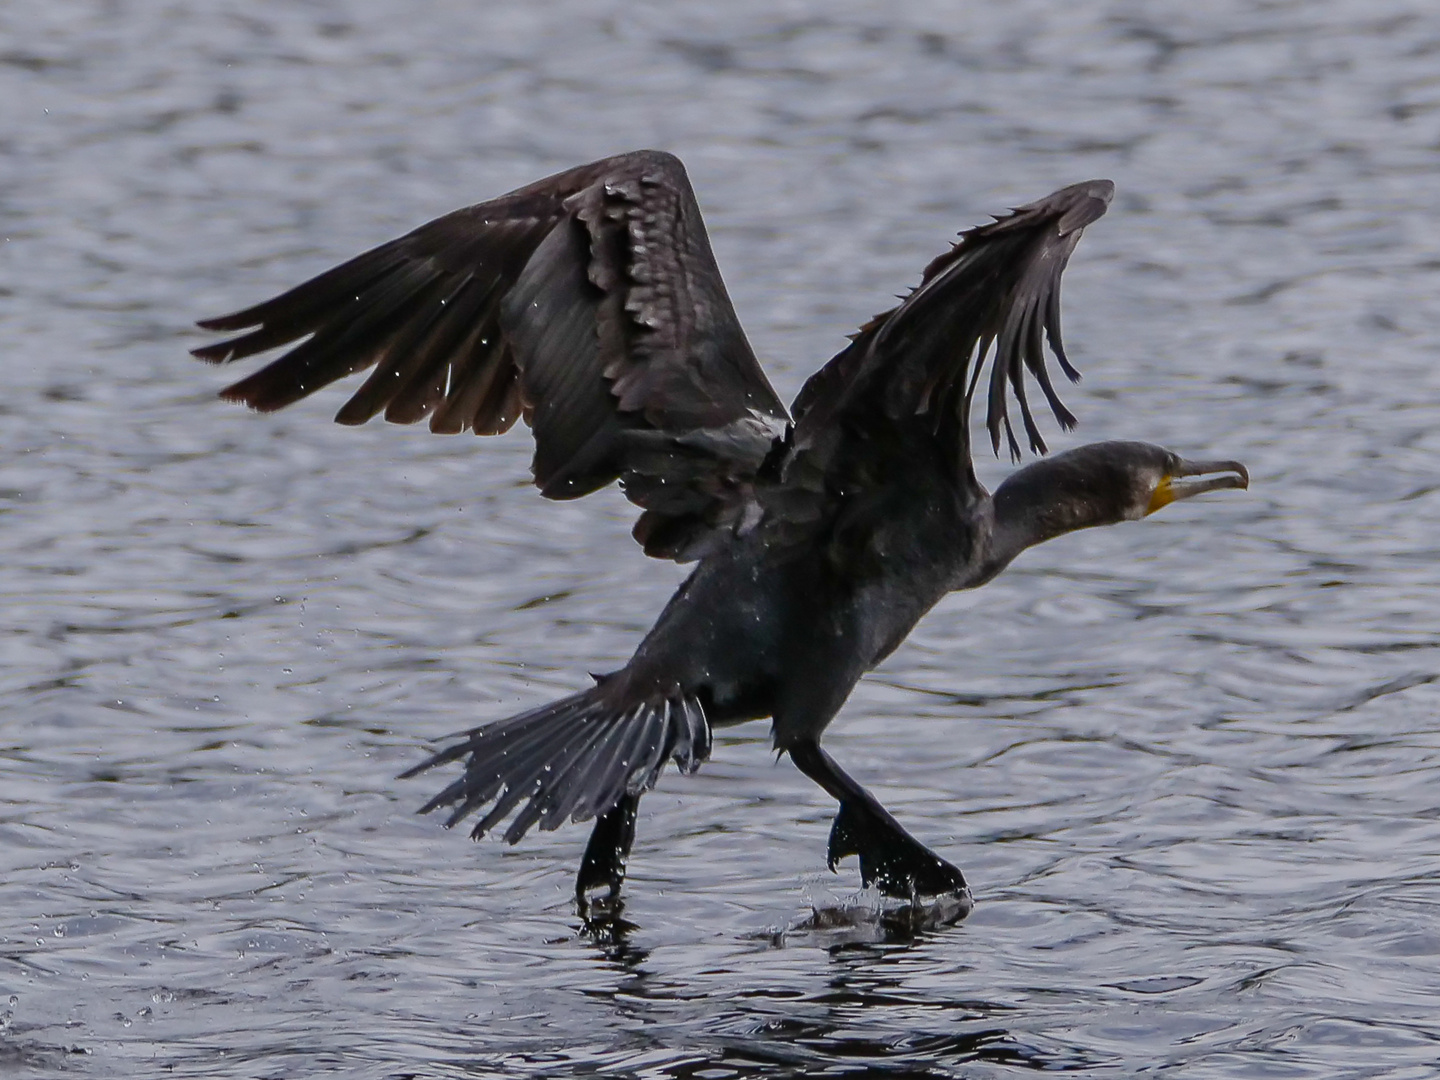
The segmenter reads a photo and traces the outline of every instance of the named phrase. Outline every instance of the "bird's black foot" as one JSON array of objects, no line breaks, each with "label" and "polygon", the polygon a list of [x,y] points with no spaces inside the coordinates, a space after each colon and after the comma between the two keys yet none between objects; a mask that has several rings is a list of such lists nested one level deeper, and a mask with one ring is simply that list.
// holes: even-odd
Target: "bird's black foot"
[{"label": "bird's black foot", "polygon": [[881,808],[859,799],[843,799],[829,838],[828,864],[832,872],[840,860],[850,855],[859,855],[862,882],[866,886],[876,884],[885,896],[911,901],[924,897],[968,894],[967,882],[960,870],[931,851],[911,836]]},{"label": "bird's black foot", "polygon": [[960,902],[960,918],[969,912],[970,900],[967,884],[960,870],[931,852],[906,832],[875,799],[841,769],[813,739],[795,743],[787,749],[797,766],[839,801],[840,807],[829,839],[828,862],[831,869],[847,855],[859,855],[863,884],[877,884],[884,895],[913,903],[923,897],[953,897]]},{"label": "bird's black foot", "polygon": [[[580,914],[584,919],[603,918],[619,911],[620,891],[634,837],[639,795],[626,795],[610,810],[597,819],[581,863],[576,882],[576,902]],[[595,895],[603,889],[605,895]]]}]

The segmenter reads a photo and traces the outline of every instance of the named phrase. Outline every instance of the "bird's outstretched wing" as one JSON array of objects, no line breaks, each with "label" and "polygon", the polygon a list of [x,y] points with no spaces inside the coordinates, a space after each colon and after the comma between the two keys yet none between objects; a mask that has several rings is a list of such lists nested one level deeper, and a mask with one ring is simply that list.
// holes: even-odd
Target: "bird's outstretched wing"
[{"label": "bird's outstretched wing", "polygon": [[660,151],[638,151],[565,171],[499,198],[448,214],[252,308],[199,323],[206,330],[247,332],[193,353],[218,364],[307,339],[221,394],[265,412],[282,408],[347,375],[375,368],[335,418],[356,425],[381,412],[392,422],[411,423],[428,416],[433,432],[501,433],[522,414],[534,430],[534,480],[548,498],[578,497],[621,477],[627,495],[645,510],[634,531],[649,554],[680,559],[696,557],[716,533],[736,526],[747,505],[749,484],[788,418],[743,334],[713,256],[691,187],[680,160]]},{"label": "bird's outstretched wing", "polygon": [[[1076,421],[1057,396],[1047,371],[1043,340],[1047,339],[1063,371],[1074,381],[1080,377],[1066,357],[1060,335],[1060,277],[1084,227],[1103,215],[1114,193],[1111,181],[1096,180],[1069,186],[998,219],[962,233],[957,243],[925,269],[922,281],[897,307],[872,319],[852,339],[851,344],[808,380],[793,404],[795,423],[793,458],[799,463],[810,449],[824,459],[840,444],[866,439],[868,464],[885,449],[881,431],[899,434],[898,445],[913,453],[917,434],[960,476],[973,482],[969,433],[969,406],[989,353],[987,426],[997,454],[1003,429],[1013,457],[1022,453],[1007,411],[1007,383],[1016,400],[1031,450],[1042,454],[1046,448],[1026,399],[1025,371],[1035,379],[1060,425],[1068,430]],[[829,461],[811,466],[829,472]]]}]

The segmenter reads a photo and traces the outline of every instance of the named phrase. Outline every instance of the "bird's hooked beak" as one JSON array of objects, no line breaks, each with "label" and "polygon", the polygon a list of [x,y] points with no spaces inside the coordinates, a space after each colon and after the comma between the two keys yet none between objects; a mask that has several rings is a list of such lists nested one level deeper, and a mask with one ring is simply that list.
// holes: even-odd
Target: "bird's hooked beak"
[{"label": "bird's hooked beak", "polygon": [[[1247,489],[1249,482],[1248,472],[1244,465],[1235,461],[1193,462],[1178,458],[1178,464],[1163,475],[1153,492],[1146,514],[1150,514],[1171,503],[1209,491],[1230,488]],[[1208,476],[1207,479],[1188,481],[1182,478]],[[1226,475],[1209,476],[1218,473]]]}]

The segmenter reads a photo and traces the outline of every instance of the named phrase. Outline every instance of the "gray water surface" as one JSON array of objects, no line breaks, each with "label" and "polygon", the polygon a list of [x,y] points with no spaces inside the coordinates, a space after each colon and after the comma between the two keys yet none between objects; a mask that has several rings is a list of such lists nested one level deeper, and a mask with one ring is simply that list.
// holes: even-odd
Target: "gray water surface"
[{"label": "gray water surface", "polygon": [[[60,1],[0,6],[0,1072],[17,1076],[356,1077],[866,1075],[1009,1077],[1046,1069],[1100,1076],[1432,1078],[1440,1071],[1440,720],[1440,17],[1431,3],[1365,0],[698,4]],[[441,736],[567,692],[624,660],[684,571],[642,558],[619,494],[548,505],[528,486],[526,433],[490,440],[328,423],[345,388],[265,418],[214,400],[228,376],[192,362],[193,320],[250,304],[425,220],[574,163],[643,145],[675,150],[688,164],[743,323],[785,397],[967,225],[1068,182],[1110,176],[1121,193],[1074,257],[1066,287],[1066,338],[1087,379],[1067,393],[1084,439],[1135,438],[1248,463],[1254,485],[1033,550],[988,588],[946,600],[848,702],[826,744],[913,831],[967,871],[978,905],[966,922],[913,936],[883,932],[852,864],[825,871],[829,798],[770,752],[763,723],[724,733],[697,777],[666,776],[644,804],[628,888],[630,932],[603,943],[582,936],[568,896],[585,828],[478,846],[412,812],[438,781],[394,779]]]}]

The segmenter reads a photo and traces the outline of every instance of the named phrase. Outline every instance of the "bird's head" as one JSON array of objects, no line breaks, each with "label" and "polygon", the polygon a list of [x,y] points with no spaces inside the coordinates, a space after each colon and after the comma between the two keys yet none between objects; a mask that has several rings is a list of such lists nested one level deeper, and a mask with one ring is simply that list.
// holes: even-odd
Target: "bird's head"
[{"label": "bird's head", "polygon": [[1100,525],[1143,518],[1169,504],[1212,490],[1248,487],[1248,470],[1237,461],[1190,461],[1164,448],[1143,442],[1109,441],[1084,446],[1057,456],[1049,461],[1059,483],[1056,494],[1069,495],[1071,501],[1090,503]]},{"label": "bird's head", "polygon": [[1014,533],[1015,541],[1025,547],[1075,529],[1141,519],[1169,504],[1212,490],[1249,487],[1246,467],[1237,461],[1190,461],[1162,447],[1138,442],[1110,441],[1087,445],[1035,462],[1011,475],[994,493],[997,525]]}]

